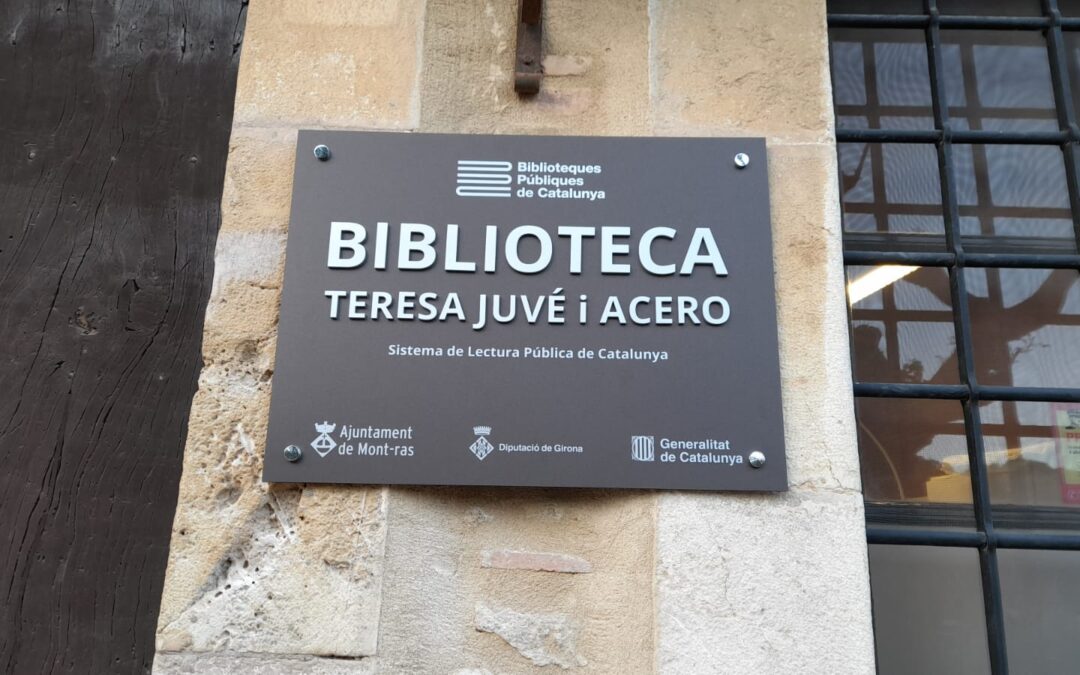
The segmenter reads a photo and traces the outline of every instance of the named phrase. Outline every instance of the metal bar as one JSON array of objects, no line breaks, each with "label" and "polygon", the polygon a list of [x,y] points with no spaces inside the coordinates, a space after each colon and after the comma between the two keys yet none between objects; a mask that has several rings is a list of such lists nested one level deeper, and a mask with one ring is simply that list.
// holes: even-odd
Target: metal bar
[{"label": "metal bar", "polygon": [[[867,544],[961,547],[986,549],[990,548],[989,540],[984,532],[941,529],[915,529],[868,526],[867,531]],[[993,548],[1000,549],[1028,549],[1080,551],[1080,535],[1073,533],[1036,533],[1005,531],[996,533]]]},{"label": "metal bar", "polygon": [[867,544],[969,547],[984,547],[987,541],[985,533],[973,531],[938,529],[913,529],[871,526],[867,528]]},{"label": "metal bar", "polygon": [[[1073,104],[1071,88],[1067,71],[1068,65],[1067,50],[1061,28],[1062,19],[1056,0],[1044,0],[1044,11],[1052,19],[1052,27],[1047,32],[1048,57],[1059,124],[1061,128],[1070,130],[1074,139],[1079,135],[1076,114]],[[1077,246],[1080,252],[1080,172],[1080,168],[1076,144],[1066,144],[1063,149],[1069,197]]]},{"label": "metal bar", "polygon": [[965,400],[971,400],[973,391],[977,400],[994,401],[1067,402],[1080,402],[1080,388],[1063,388],[988,386],[946,385],[918,383],[884,383],[854,382],[853,387],[854,395],[858,397],[879,398],[904,398]]},{"label": "metal bar", "polygon": [[[927,106],[923,105],[885,104],[865,104],[841,104],[835,105],[835,110],[838,116],[863,116],[868,114],[866,110],[873,107],[878,115],[892,117],[927,117],[929,113]],[[1057,119],[1057,113],[1055,109],[1040,108],[1004,107],[992,107],[986,106],[982,111],[984,117],[996,119],[1018,119],[1022,120],[1041,119]],[[964,117],[970,114],[968,106],[962,105],[950,105],[950,111],[955,115]],[[882,44],[876,41],[872,44]]]},{"label": "metal bar", "polygon": [[1008,531],[998,531],[997,535],[997,548],[1021,549],[1068,550],[1080,550],[1080,535],[1074,534],[1052,533],[1035,533]]},{"label": "metal bar", "polygon": [[908,129],[841,129],[836,130],[836,142],[912,143],[931,143],[940,144],[946,138],[956,144],[1000,144],[1023,145],[1060,145],[1078,140],[1078,135],[1073,131],[1030,131],[1026,132],[983,130],[952,130],[947,134],[939,129],[912,130]]},{"label": "metal bar", "polygon": [[917,383],[872,383],[854,382],[853,387],[854,395],[858,397],[891,398],[945,399],[954,400],[966,400],[969,396],[969,389],[963,385],[944,385]]},{"label": "metal bar", "polygon": [[[1026,254],[996,253],[967,253],[964,258],[964,267],[987,268],[1037,268],[1060,269],[1080,269],[1080,255]],[[844,250],[844,264],[856,265],[899,264],[942,267],[954,265],[956,258],[955,254],[946,252]]]},{"label": "metal bar", "polygon": [[[941,28],[950,29],[1044,29],[1050,25],[1050,19],[1042,17],[940,15],[935,17],[935,21]],[[888,14],[829,14],[828,19],[828,27],[889,28],[925,28],[931,24],[931,17],[926,15]]]},{"label": "metal bar", "polygon": [[[964,257],[956,192],[952,168],[952,140],[948,134],[944,134],[937,146],[939,173],[947,249],[954,253],[956,265],[949,268],[950,290],[953,309],[957,359],[961,380],[969,389],[969,397],[962,401],[972,489],[972,498],[977,529],[987,537],[988,545],[979,549],[980,568],[991,670],[994,675],[1006,675],[1008,670],[1003,611],[993,529],[992,514],[975,372],[965,277],[963,271]],[[936,0],[926,0],[926,8],[931,20],[926,30],[931,95],[936,128],[943,130],[950,129],[940,31],[941,23]]]},{"label": "metal bar", "polygon": [[897,264],[920,266],[931,266],[940,267],[952,265],[955,260],[955,255],[948,252],[881,251],[880,251],[844,250],[844,261],[846,265],[864,265]]},{"label": "metal bar", "polygon": [[1072,388],[1017,387],[1007,386],[987,386],[983,385],[977,387],[977,392],[980,399],[999,401],[1059,402],[1080,402],[1080,389]]}]

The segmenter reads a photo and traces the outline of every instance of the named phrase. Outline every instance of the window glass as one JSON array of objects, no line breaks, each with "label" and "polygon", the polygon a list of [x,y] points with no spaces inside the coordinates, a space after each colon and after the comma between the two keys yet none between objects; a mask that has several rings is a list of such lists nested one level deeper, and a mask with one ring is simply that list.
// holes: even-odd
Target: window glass
[{"label": "window glass", "polygon": [[1004,145],[954,145],[953,152],[954,177],[965,247],[973,251],[1006,252],[1023,250],[1034,245],[1050,253],[1073,253],[1077,248],[1070,208],[1064,157],[1059,147],[1035,145]]},{"label": "window glass", "polygon": [[894,382],[952,384],[959,383],[948,273],[944,268],[884,265],[872,267],[849,266],[847,270],[851,323],[853,368],[856,381],[890,383]]},{"label": "window glass", "polygon": [[[1043,506],[1080,508],[1080,404],[1006,401],[993,403],[993,414],[983,414],[983,430],[991,498],[996,505]],[[1033,521],[1026,526],[1050,529],[1056,527],[1053,519],[1043,523]]]},{"label": "window glass", "polygon": [[849,232],[892,233],[903,236],[936,234],[937,248],[943,246],[944,227],[941,212],[941,195],[936,150],[933,145],[915,144],[840,143],[838,149],[842,187],[845,230]]},{"label": "window glass", "polygon": [[1080,0],[1058,0],[1058,6],[1062,15],[1066,17],[1080,17]]},{"label": "window glass", "polygon": [[830,30],[833,90],[839,127],[848,128],[913,128],[932,129],[934,125],[925,36],[921,30],[899,29],[858,29],[837,28]]},{"label": "window glass", "polygon": [[966,268],[964,272],[967,286],[974,361],[978,383],[983,385],[1041,387],[1077,387],[1080,383],[1080,276],[1075,270]]},{"label": "window glass", "polygon": [[944,84],[950,119],[965,124],[953,127],[976,130],[993,128],[985,124],[985,120],[1005,120],[1013,131],[1045,130],[1047,121],[1056,129],[1056,111],[1045,37],[1038,31],[985,31],[965,30],[941,30]]},{"label": "window glass", "polygon": [[1040,0],[938,0],[937,5],[940,13],[944,15],[986,16],[1042,16],[1042,10]]},{"label": "window glass", "polygon": [[1080,662],[1080,582],[1080,551],[1009,550],[1002,549],[998,553],[1009,662],[1012,673],[1076,673]]},{"label": "window glass", "polygon": [[[1080,112],[1080,31],[1063,30],[1063,39],[1066,50],[1066,59],[1069,76],[1071,83],[1071,92],[1074,111]],[[1080,0],[1076,0],[1071,3],[1073,16],[1080,17]],[[1067,13],[1063,5],[1062,10]]]},{"label": "window glass", "polygon": [[874,398],[858,398],[856,409],[864,497],[869,501],[894,501],[971,503],[969,466],[962,408],[959,402],[950,400]]},{"label": "window glass", "polygon": [[881,675],[910,675],[916,673],[948,673],[952,675],[984,675],[990,672],[977,550],[922,546],[872,545],[868,547],[878,671]]}]

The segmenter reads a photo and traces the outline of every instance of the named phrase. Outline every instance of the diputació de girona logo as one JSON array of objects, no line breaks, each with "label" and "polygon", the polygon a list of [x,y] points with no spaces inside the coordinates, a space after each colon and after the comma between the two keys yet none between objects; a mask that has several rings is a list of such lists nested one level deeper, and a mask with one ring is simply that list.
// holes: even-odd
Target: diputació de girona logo
[{"label": "diputaci\u00f3 de girona logo", "polygon": [[470,451],[481,461],[485,459],[494,449],[494,446],[488,441],[486,437],[491,434],[491,426],[473,426],[473,431],[477,438],[469,447]]},{"label": "diputaci\u00f3 de girona logo", "polygon": [[338,444],[328,435],[336,429],[336,424],[325,421],[322,423],[316,423],[315,428],[319,435],[310,444],[313,449],[318,453],[320,457],[324,457],[332,451]]},{"label": "diputaci\u00f3 de girona logo", "polygon": [[512,196],[512,163],[506,161],[484,160],[458,160],[457,165],[457,180],[456,195],[462,197],[489,197],[508,198]]}]

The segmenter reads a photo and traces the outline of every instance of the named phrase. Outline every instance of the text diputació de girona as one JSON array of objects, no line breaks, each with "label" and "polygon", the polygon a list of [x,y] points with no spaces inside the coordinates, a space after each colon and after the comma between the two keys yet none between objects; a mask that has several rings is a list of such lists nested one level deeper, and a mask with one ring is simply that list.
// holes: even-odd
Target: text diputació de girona
[{"label": "text diputaci\u00f3 de girona", "polygon": [[[514,272],[531,276],[549,268],[557,252],[568,257],[569,274],[582,274],[584,240],[599,238],[599,271],[605,275],[630,275],[634,259],[647,273],[657,276],[691,276],[698,267],[708,268],[717,277],[727,277],[728,269],[710,228],[695,227],[681,248],[677,229],[657,226],[645,230],[637,241],[636,252],[631,250],[632,228],[625,226],[559,226],[554,237],[546,230],[533,224],[513,227],[500,242],[499,226],[491,225],[484,227],[484,253],[481,261],[465,260],[459,255],[461,231],[457,224],[446,224],[441,236],[431,225],[404,222],[394,229],[386,222],[377,222],[369,240],[368,228],[361,223],[333,221],[330,227],[327,267],[331,269],[355,269],[367,265],[380,272],[389,269],[420,271],[433,269],[440,263],[445,272],[494,274],[501,259]],[[529,323],[566,324],[568,315],[584,326],[593,315],[599,325],[724,325],[732,312],[724,296],[640,295],[624,301],[614,294],[602,300],[600,312],[593,314],[587,293],[569,300],[561,287],[551,293],[534,296],[523,294],[480,294],[476,300],[471,327],[479,332],[491,322],[507,324],[520,316]],[[329,301],[330,319],[471,322],[465,305],[457,292],[380,291],[327,289],[324,294]],[[658,239],[673,242],[682,259],[657,261],[653,248]],[[397,256],[391,261],[388,246],[396,233]],[[537,251],[533,260],[522,260],[522,247]]]}]

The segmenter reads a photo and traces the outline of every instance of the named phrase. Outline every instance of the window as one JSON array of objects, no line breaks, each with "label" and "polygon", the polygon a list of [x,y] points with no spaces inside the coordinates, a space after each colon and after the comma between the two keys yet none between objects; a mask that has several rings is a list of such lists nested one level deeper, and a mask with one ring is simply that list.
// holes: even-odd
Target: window
[{"label": "window", "polygon": [[1080,660],[1080,346],[1080,126],[1080,0],[829,0],[830,52],[836,118],[857,422],[866,508],[878,667],[880,673],[1074,673]]}]

